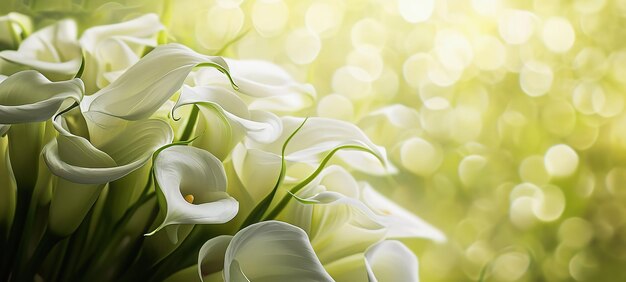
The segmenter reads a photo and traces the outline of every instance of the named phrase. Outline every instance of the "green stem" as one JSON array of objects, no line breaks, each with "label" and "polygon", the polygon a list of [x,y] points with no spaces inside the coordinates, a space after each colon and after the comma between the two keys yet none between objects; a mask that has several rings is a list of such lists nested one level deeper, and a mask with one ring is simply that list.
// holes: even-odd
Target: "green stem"
[{"label": "green stem", "polygon": [[15,276],[10,279],[13,281],[33,281],[34,276],[47,256],[55,245],[63,239],[46,232],[41,240],[37,246],[34,253],[27,263],[18,265],[17,270],[14,274]]},{"label": "green stem", "polygon": [[332,157],[339,151],[343,149],[351,149],[363,151],[368,152],[374,154],[370,149],[356,145],[342,145],[344,146],[339,146],[330,151],[322,161],[316,170],[303,181],[299,183],[290,190],[290,194],[289,193],[285,194],[278,204],[273,208],[267,216],[263,217],[263,220],[270,220],[276,218],[281,211],[285,208],[292,196],[291,194],[295,194],[315,179],[321,172],[326,166]]},{"label": "green stem", "polygon": [[286,148],[289,143],[295,135],[304,125],[309,118],[305,118],[305,119],[292,133],[286,140],[282,147],[281,152],[281,167],[280,171],[279,176],[275,185],[272,189],[270,193],[257,205],[255,207],[248,216],[243,222],[239,229],[240,230],[250,225],[259,221],[265,213],[271,204],[278,189],[284,180],[286,173],[286,165],[285,156]]}]

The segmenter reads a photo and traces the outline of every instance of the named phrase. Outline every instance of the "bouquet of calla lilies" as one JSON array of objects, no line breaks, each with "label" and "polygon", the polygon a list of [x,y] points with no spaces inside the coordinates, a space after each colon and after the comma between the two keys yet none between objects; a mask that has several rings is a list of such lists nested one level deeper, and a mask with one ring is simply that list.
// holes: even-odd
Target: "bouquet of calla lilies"
[{"label": "bouquet of calla lilies", "polygon": [[356,175],[384,177],[397,171],[388,159],[385,148],[374,144],[360,128],[349,122],[305,115],[316,99],[314,86],[296,81],[289,73],[271,62],[229,59],[201,54],[177,43],[166,43],[167,34],[157,15],[149,14],[124,22],[86,28],[80,35],[75,21],[67,18],[35,31],[28,16],[13,13],[0,17],[0,223],[0,281],[418,281],[418,261],[412,251],[395,239],[420,237],[438,241],[446,240],[441,232],[386,197]]}]

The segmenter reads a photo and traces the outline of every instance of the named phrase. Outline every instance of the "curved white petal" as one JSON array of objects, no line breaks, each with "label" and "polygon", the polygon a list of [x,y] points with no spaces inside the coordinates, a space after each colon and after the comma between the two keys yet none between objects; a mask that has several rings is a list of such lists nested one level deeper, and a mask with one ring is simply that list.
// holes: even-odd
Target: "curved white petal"
[{"label": "curved white petal", "polygon": [[320,262],[309,242],[307,235],[302,229],[280,221],[266,221],[251,225],[239,231],[232,239],[225,253],[224,266],[224,275],[225,281],[241,281],[242,276],[252,281],[333,281]]},{"label": "curved white petal", "polygon": [[[164,221],[153,233],[166,226],[176,224],[218,224],[230,221],[238,213],[238,202],[226,193],[227,183],[226,175],[221,161],[207,151],[193,147],[185,146],[173,146],[165,149],[158,154],[154,162],[154,173],[159,189],[162,194],[164,202],[160,202],[162,208],[166,208]],[[188,202],[191,196],[192,203]]]},{"label": "curved white petal", "polygon": [[16,51],[8,50],[0,52],[0,57],[11,62],[26,66],[32,68],[55,78],[68,78],[74,75],[78,71],[82,59],[79,46],[76,39],[77,35],[77,28],[76,23],[72,20],[63,20],[39,30],[24,40]]},{"label": "curved white petal", "polygon": [[[197,104],[201,109],[205,116],[211,115],[210,111],[216,111],[228,120],[231,130],[236,130],[241,131],[250,138],[258,142],[266,143],[274,141],[282,132],[282,124],[280,119],[275,115],[268,112],[254,111],[249,111],[247,105],[238,97],[234,91],[224,87],[213,87],[209,86],[192,88],[185,85],[177,102],[172,111],[184,105]],[[241,140],[231,140],[229,143],[238,142]],[[210,136],[213,138],[220,138],[217,136]]]},{"label": "curved white petal", "polygon": [[399,238],[408,237],[417,237],[430,239],[439,242],[446,242],[446,236],[439,230],[407,210],[380,194],[367,183],[362,183],[361,199],[366,206],[375,212],[380,216],[380,222],[385,225],[388,229],[387,237]]},{"label": "curved white petal", "polygon": [[[312,85],[300,83],[294,80],[292,76],[279,66],[270,62],[257,60],[243,60],[225,59],[230,68],[233,79],[239,87],[239,92],[245,95],[256,98],[249,103],[250,109],[257,110],[277,111],[286,112],[296,112],[312,105],[316,95],[315,90]],[[229,85],[228,81],[221,75],[214,70],[207,69],[199,71],[195,77],[195,81],[196,85]]]},{"label": "curved white petal", "polygon": [[229,245],[232,240],[233,236],[227,235],[223,235],[216,237],[209,240],[205,243],[203,245],[199,251],[198,258],[198,274],[201,280],[206,276],[223,270],[226,251]]},{"label": "curved white petal", "polygon": [[79,102],[84,92],[84,87],[81,79],[74,79],[66,81],[56,82],[50,82],[47,78],[37,71],[30,70],[16,73],[0,82],[0,124],[8,124],[43,121],[49,119],[59,110],[66,100],[71,100],[74,102]]},{"label": "curved white petal", "polygon": [[55,125],[60,134],[57,138],[45,146],[43,150],[44,160],[52,173],[73,182],[87,184],[97,184],[110,182],[120,178],[139,168],[148,161],[153,153],[160,147],[171,142],[174,134],[168,124],[160,120],[145,120],[130,124],[115,137],[108,142],[97,148],[84,138],[70,133],[65,129]]},{"label": "curved white petal", "polygon": [[[286,154],[286,160],[290,162],[296,162],[317,163],[321,158],[323,153],[327,152],[337,147],[345,145],[355,145],[367,148],[373,152],[376,158],[385,162],[384,164],[376,163],[374,168],[364,167],[362,162],[367,157],[356,157],[354,156],[370,154],[365,152],[359,152],[351,154],[338,154],[344,162],[356,169],[370,173],[380,171],[393,172],[394,168],[388,160],[385,148],[375,145],[359,128],[352,124],[344,121],[317,117],[313,117],[308,119],[304,125],[292,139],[287,147]],[[288,117],[282,117],[283,128],[282,133],[273,143],[265,144],[249,139],[244,140],[247,148],[253,148],[280,155],[282,145],[293,131],[302,124],[304,118]]]},{"label": "curved white petal", "polygon": [[369,281],[392,282],[398,281],[415,282],[419,282],[418,269],[418,261],[416,256],[403,244],[397,241],[390,240],[380,242],[370,247],[365,254],[365,259]]},{"label": "curved white petal", "polygon": [[149,117],[183,85],[184,81],[193,68],[200,64],[207,64],[227,73],[228,69],[226,64],[221,57],[212,57],[199,54],[184,46],[177,44],[167,44],[158,46],[126,71],[115,81],[94,94],[86,97],[81,104],[81,111],[86,112],[95,112],[117,117],[128,120],[136,120]]},{"label": "curved white petal", "polygon": [[128,21],[109,25],[98,26],[87,29],[82,35],[79,41],[87,61],[82,77],[86,78],[88,82],[86,86],[88,93],[92,93],[99,89],[104,87],[116,79],[124,71],[139,60],[146,46],[157,46],[156,37],[158,32],[164,28],[156,14],[147,14]]}]

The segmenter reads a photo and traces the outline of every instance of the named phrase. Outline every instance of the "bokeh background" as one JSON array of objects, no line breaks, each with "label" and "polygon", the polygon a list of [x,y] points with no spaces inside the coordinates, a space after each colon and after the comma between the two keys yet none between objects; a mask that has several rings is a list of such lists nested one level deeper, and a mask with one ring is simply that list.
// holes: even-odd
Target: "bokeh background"
[{"label": "bokeh background", "polygon": [[499,1],[495,0],[239,0],[115,1],[91,0],[0,0],[0,14],[17,11],[34,17],[37,28],[64,17],[75,17],[82,29],[95,25],[123,21],[151,11],[160,15],[168,28],[170,41],[182,42],[200,52],[244,59],[264,59],[282,65],[298,79],[314,84],[319,99],[315,107],[295,115],[331,117],[350,121],[362,127],[375,142],[385,146],[400,173],[392,177],[358,176],[445,232],[449,240],[441,245],[418,239],[404,241],[419,256],[421,281],[477,281],[481,276],[487,281],[626,281],[626,114],[624,108],[626,89],[626,0]]}]

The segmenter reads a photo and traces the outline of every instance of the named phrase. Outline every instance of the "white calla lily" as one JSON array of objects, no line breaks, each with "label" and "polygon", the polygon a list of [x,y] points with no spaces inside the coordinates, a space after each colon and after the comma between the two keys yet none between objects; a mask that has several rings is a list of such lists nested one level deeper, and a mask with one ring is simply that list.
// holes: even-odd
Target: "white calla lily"
[{"label": "white calla lily", "polygon": [[[249,103],[250,110],[260,110],[278,112],[296,112],[306,108],[313,104],[316,94],[313,85],[298,82],[285,70],[277,65],[266,61],[252,60],[243,60],[225,59],[230,69],[234,81],[239,87],[239,92],[249,97],[254,98]],[[228,87],[230,83],[221,75],[217,71],[209,69],[204,69],[197,72],[194,80],[196,85],[220,85],[224,87]]]},{"label": "white calla lily", "polygon": [[168,124],[160,120],[143,120],[128,124],[118,135],[107,142],[96,147],[85,138],[71,134],[57,122],[55,125],[60,135],[46,146],[43,151],[44,160],[53,174],[76,183],[91,184],[98,184],[110,182],[120,178],[137,169],[147,162],[158,148],[173,141],[173,133]]},{"label": "white calla lily", "polygon": [[[324,118],[313,117],[308,119],[304,125],[291,140],[285,152],[285,160],[289,163],[307,163],[315,165],[323,158],[323,154],[343,146],[361,147],[371,152],[353,151],[340,151],[336,153],[342,160],[352,167],[366,172],[395,171],[394,167],[388,161],[385,148],[376,145],[356,126],[347,122]],[[237,175],[242,183],[250,193],[264,195],[274,184],[275,178],[279,173],[281,165],[281,149],[286,140],[295,129],[302,124],[304,119],[292,117],[282,117],[283,130],[281,134],[274,142],[268,143],[257,142],[250,138],[246,138],[242,143],[233,149],[233,166]],[[259,175],[258,164],[263,164],[263,173],[267,176],[260,179],[254,176]],[[364,166],[364,164],[371,164],[371,166]]]},{"label": "white calla lily", "polygon": [[[171,146],[160,151],[157,155],[153,165],[154,174],[159,190],[159,204],[164,212],[164,219],[158,228],[147,235],[150,235],[169,225],[191,224],[219,224],[227,222],[234,218],[238,210],[238,202],[226,193],[227,183],[225,171],[221,161],[207,151],[193,147],[183,146]],[[168,232],[172,241],[177,242],[176,232]]]},{"label": "white calla lily", "polygon": [[386,237],[395,238],[424,238],[440,242],[445,242],[446,238],[443,233],[415,215],[386,198],[377,192],[367,184],[361,184],[365,187],[360,191],[361,199],[351,197],[335,191],[324,191],[307,198],[302,198],[295,196],[301,203],[313,204],[347,205],[356,209],[368,218],[384,227],[386,231]]},{"label": "white calla lily", "polygon": [[374,282],[392,282],[396,281],[419,282],[418,269],[418,260],[414,253],[403,244],[397,241],[387,240],[378,243],[370,247],[365,253],[365,262],[368,274],[369,281]]},{"label": "white calla lily", "polygon": [[30,19],[28,16],[18,13],[13,12],[2,16],[0,16],[0,50],[13,49],[17,49],[23,38],[25,38],[32,30],[32,24]]},{"label": "white calla lily", "polygon": [[146,120],[130,123],[117,135],[97,148],[85,138],[73,134],[65,128],[63,117],[59,116],[54,121],[55,127],[60,134],[44,147],[42,154],[45,162],[51,172],[59,177],[51,202],[49,216],[49,229],[52,233],[62,237],[67,236],[76,230],[83,219],[95,202],[105,184],[123,177],[138,169],[148,162],[154,152],[162,146],[171,142],[173,138],[173,132],[166,122],[159,120]]},{"label": "white calla lily", "polygon": [[191,87],[184,85],[179,98],[171,112],[182,106],[194,104],[198,106],[203,118],[202,128],[195,130],[200,135],[193,145],[215,152],[220,158],[224,158],[241,139],[245,136],[259,142],[266,143],[274,141],[282,132],[282,122],[277,116],[269,112],[257,111],[250,111],[245,103],[230,88],[206,86],[200,87]]},{"label": "white calla lily", "polygon": [[286,223],[277,221],[266,221],[251,225],[241,230],[233,236],[220,236],[207,241],[200,250],[198,261],[198,266],[201,278],[206,274],[220,270],[215,266],[223,260],[223,279],[228,282],[261,281],[334,281],[323,267],[310,244],[307,235],[302,229]]},{"label": "white calla lily", "polygon": [[80,67],[82,59],[80,48],[76,39],[77,35],[77,28],[76,24],[73,20],[67,19],[39,30],[28,37],[22,42],[16,51],[10,50],[0,51],[0,58],[21,65],[34,69],[42,73],[51,79],[58,80],[68,79],[72,77],[76,74]]},{"label": "white calla lily", "polygon": [[147,118],[159,109],[159,107],[181,88],[188,74],[198,65],[207,65],[218,69],[228,75],[228,68],[222,57],[213,57],[200,54],[182,45],[176,44],[168,44],[159,46],[141,59],[111,84],[90,96],[86,96],[81,105],[81,110],[97,124],[98,120],[91,113],[116,117],[128,120],[137,120]]},{"label": "white calla lily", "polygon": [[164,28],[156,14],[147,14],[128,21],[109,25],[98,26],[87,29],[82,35],[79,41],[80,45],[83,50],[86,62],[84,71],[82,77],[87,81],[86,85],[87,93],[93,93],[109,84],[119,77],[124,71],[137,62],[141,57],[146,47],[153,47],[157,45],[156,38],[158,32]]},{"label": "white calla lily", "polygon": [[84,87],[81,79],[74,79],[66,81],[52,82],[40,73],[32,70],[17,73],[5,79],[0,82],[0,124],[9,124],[44,121],[51,118],[61,107],[67,101],[79,103],[84,92]]}]

